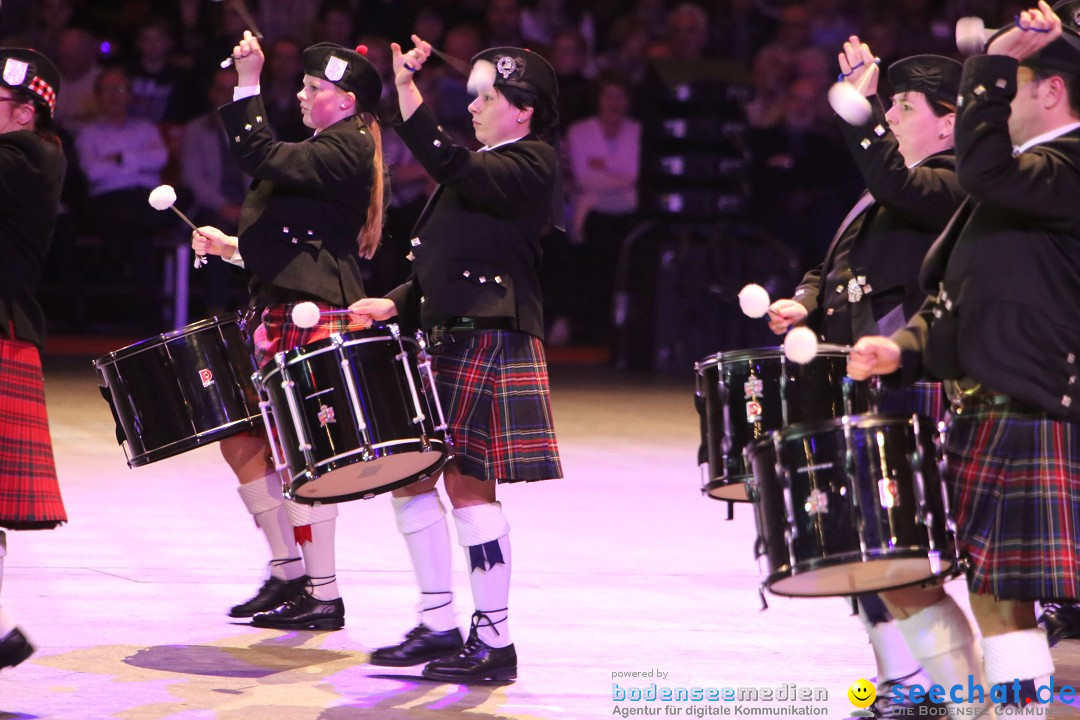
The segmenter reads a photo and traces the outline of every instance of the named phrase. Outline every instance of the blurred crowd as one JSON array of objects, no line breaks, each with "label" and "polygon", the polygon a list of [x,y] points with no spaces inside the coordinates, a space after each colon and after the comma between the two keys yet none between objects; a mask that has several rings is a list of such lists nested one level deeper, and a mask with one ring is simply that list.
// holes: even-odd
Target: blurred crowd
[{"label": "blurred crowd", "polygon": [[[150,293],[160,288],[160,249],[186,232],[169,213],[155,213],[145,202],[150,189],[163,182],[177,186],[181,205],[199,223],[235,229],[247,181],[232,161],[214,108],[229,101],[236,74],[219,66],[246,28],[261,31],[268,58],[261,87],[276,137],[293,141],[306,137],[295,97],[302,78],[301,50],[318,41],[368,46],[370,59],[389,76],[389,41],[406,42],[414,32],[451,57],[467,61],[482,48],[505,45],[525,46],[545,55],[557,71],[560,89],[560,146],[564,159],[568,234],[552,241],[549,262],[553,296],[581,286],[589,290],[579,302],[554,307],[551,343],[603,338],[610,325],[614,269],[621,244],[645,213],[639,206],[643,132],[654,109],[646,88],[656,65],[691,69],[722,64],[726,80],[747,87],[741,107],[745,129],[748,201],[742,220],[790,247],[799,259],[818,258],[860,188],[856,174],[839,141],[825,95],[837,72],[836,55],[847,37],[857,33],[886,64],[920,51],[955,56],[954,27],[959,16],[979,15],[990,25],[1015,14],[1023,4],[1005,0],[818,0],[699,0],[246,0],[5,0],[0,10],[2,44],[34,47],[54,59],[63,79],[57,118],[70,160],[63,222],[55,242],[55,274],[73,287],[84,281],[87,266],[75,251],[93,237],[116,280]],[[370,269],[368,293],[379,294],[406,276],[409,230],[433,186],[392,131],[383,135],[393,194],[388,234]],[[418,79],[446,128],[464,143],[474,145],[464,76],[451,62],[434,60]],[[243,296],[243,279],[219,262],[195,274],[197,314],[232,308]],[[386,96],[385,120],[393,114],[394,98]]]}]

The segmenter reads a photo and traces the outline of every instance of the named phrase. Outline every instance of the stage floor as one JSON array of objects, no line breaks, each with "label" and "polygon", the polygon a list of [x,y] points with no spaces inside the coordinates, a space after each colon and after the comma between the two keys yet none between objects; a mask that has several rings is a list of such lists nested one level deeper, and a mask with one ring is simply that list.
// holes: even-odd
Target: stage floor
[{"label": "stage floor", "polygon": [[[752,512],[740,505],[729,523],[723,504],[701,498],[696,454],[699,437],[691,370],[682,378],[643,378],[594,367],[553,367],[553,403],[566,479],[500,488],[514,544],[510,627],[519,656],[519,680],[510,685],[466,687],[422,680],[418,668],[386,669],[365,664],[370,648],[394,642],[415,623],[416,592],[410,566],[386,496],[343,504],[338,524],[338,580],[346,605],[347,627],[338,632],[281,632],[254,628],[226,617],[227,607],[248,597],[263,579],[266,548],[235,491],[235,481],[214,445],[136,469],[127,469],[88,357],[46,357],[47,394],[59,472],[71,523],[53,532],[10,532],[2,602],[40,649],[27,663],[0,673],[0,719],[229,720],[421,720],[452,717],[572,720],[618,716],[620,709],[656,710],[659,716],[703,717],[754,710],[757,717],[848,717],[854,709],[846,694],[851,682],[874,674],[873,659],[860,623],[838,598],[792,599],[769,596],[769,610],[760,610]],[[774,699],[809,690],[819,701],[639,702],[613,700],[613,683],[622,688],[750,688],[774,691]],[[1080,684],[1080,642],[1068,641],[1055,648],[1057,684]],[[472,607],[461,552],[454,554],[458,617],[466,623]],[[1073,709],[1055,706],[1059,717],[1080,717]]]}]

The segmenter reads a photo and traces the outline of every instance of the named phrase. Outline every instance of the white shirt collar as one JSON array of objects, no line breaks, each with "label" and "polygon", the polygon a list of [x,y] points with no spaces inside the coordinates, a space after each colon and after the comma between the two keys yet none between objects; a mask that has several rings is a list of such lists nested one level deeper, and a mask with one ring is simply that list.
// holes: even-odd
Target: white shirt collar
[{"label": "white shirt collar", "polygon": [[527,133],[517,138],[516,138],[502,142],[492,146],[485,146],[479,149],[480,152],[489,151],[508,144],[519,141],[528,135]]},{"label": "white shirt collar", "polygon": [[1015,149],[1018,154],[1026,151],[1035,145],[1051,141],[1080,127],[1080,122],[1074,122],[1074,123],[1054,129],[1029,140]]}]

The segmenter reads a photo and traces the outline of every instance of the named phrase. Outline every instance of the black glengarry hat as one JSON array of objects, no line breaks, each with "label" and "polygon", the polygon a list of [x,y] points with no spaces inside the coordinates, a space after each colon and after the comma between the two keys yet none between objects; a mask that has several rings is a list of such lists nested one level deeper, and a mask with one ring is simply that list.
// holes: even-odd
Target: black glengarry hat
[{"label": "black glengarry hat", "polygon": [[60,88],[60,78],[58,70],[46,56],[35,50],[24,48],[0,48],[0,84],[9,88],[22,90],[31,94],[36,102],[48,111],[49,117],[53,115]]},{"label": "black glengarry hat", "polygon": [[554,69],[543,57],[532,51],[515,47],[498,47],[484,50],[473,57],[470,61],[473,67],[468,82],[470,92],[478,93],[482,89],[502,86],[517,87],[531,91],[546,99],[554,106],[558,96],[558,85]]},{"label": "black glengarry hat", "polygon": [[355,51],[336,44],[323,42],[312,45],[303,51],[303,62],[305,74],[324,79],[333,83],[344,91],[353,93],[364,110],[374,112],[382,93],[382,80],[374,65],[364,56],[367,50],[366,46],[359,46]]},{"label": "black glengarry hat", "polygon": [[936,99],[952,106],[956,104],[963,65],[957,61],[943,56],[928,54],[909,56],[893,63],[887,69],[888,78],[895,94],[916,91],[924,94],[929,99]]}]

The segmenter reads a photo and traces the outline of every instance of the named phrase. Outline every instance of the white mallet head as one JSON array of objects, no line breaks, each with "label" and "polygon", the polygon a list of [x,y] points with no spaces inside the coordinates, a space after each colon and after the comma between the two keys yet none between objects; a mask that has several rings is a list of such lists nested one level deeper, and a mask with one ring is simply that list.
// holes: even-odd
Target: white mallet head
[{"label": "white mallet head", "polygon": [[160,211],[168,209],[173,206],[177,199],[176,193],[173,187],[169,185],[160,185],[150,192],[149,199],[149,204],[155,209]]},{"label": "white mallet head", "polygon": [[784,353],[788,360],[800,364],[806,364],[815,358],[818,353],[818,340],[816,334],[804,325],[793,329],[788,332],[784,342]]},{"label": "white mallet head", "polygon": [[738,294],[739,304],[743,313],[749,317],[754,318],[760,318],[766,315],[770,302],[769,294],[766,289],[759,285],[751,283],[744,286]]},{"label": "white mallet head", "polygon": [[319,321],[321,313],[319,308],[314,302],[306,301],[298,303],[292,310],[291,315],[293,323],[299,327],[304,329],[314,327]]},{"label": "white mallet head", "polygon": [[966,57],[982,53],[988,38],[993,32],[988,31],[983,20],[978,17],[964,17],[957,20],[955,31],[956,46]]},{"label": "white mallet head", "polygon": [[872,109],[869,102],[853,84],[846,82],[833,83],[827,94],[829,104],[835,113],[851,126],[860,126],[866,123],[872,115]]}]

